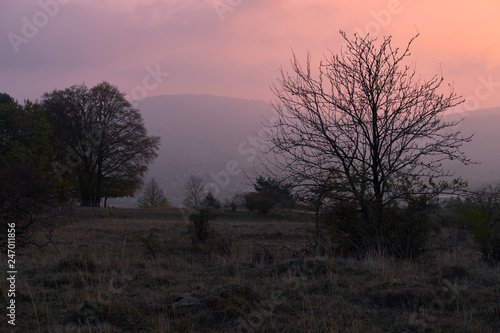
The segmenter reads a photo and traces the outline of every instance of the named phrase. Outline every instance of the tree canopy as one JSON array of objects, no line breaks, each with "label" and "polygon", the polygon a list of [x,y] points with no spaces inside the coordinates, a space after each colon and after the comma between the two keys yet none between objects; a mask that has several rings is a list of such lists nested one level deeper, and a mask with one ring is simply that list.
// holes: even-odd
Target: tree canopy
[{"label": "tree canopy", "polygon": [[[16,245],[20,247],[34,244],[39,245],[41,240],[40,227],[46,224],[44,219],[39,218],[36,214],[52,202],[54,197],[53,186],[53,176],[50,163],[51,148],[49,143],[50,129],[49,125],[45,120],[39,104],[26,101],[23,106],[7,94],[1,93],[0,99],[0,232],[6,236],[7,225],[12,224],[16,225]],[[2,249],[7,249],[5,245],[7,240],[4,236],[0,242]]]},{"label": "tree canopy", "polygon": [[89,89],[86,85],[75,85],[63,90],[57,90],[43,95],[42,105],[45,116],[52,128],[52,141],[55,151],[54,160],[59,176],[66,179],[77,188],[82,206],[99,206],[103,198],[131,195],[141,185],[149,164],[156,158],[159,145],[159,137],[148,136],[140,112],[131,105],[117,88],[105,81]]},{"label": "tree canopy", "polygon": [[18,164],[30,163],[41,168],[47,168],[49,165],[50,146],[49,141],[50,127],[44,117],[39,104],[26,101],[25,105],[21,105],[16,102],[8,94],[0,94],[0,163],[2,167],[11,166]]}]

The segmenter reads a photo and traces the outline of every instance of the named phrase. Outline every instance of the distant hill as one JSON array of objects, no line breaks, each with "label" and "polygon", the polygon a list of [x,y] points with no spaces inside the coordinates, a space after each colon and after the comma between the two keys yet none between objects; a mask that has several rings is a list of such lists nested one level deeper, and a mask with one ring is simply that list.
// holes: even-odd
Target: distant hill
[{"label": "distant hill", "polygon": [[464,116],[465,118],[458,128],[464,135],[474,134],[471,142],[464,145],[463,149],[468,157],[479,164],[465,166],[457,163],[446,163],[446,166],[455,171],[457,176],[461,176],[465,179],[469,181],[469,185],[473,187],[488,183],[495,183],[500,181],[500,107],[496,108],[482,109],[464,113],[457,116]]},{"label": "distant hill", "polygon": [[[220,199],[232,196],[237,191],[246,191],[251,189],[245,175],[241,170],[250,172],[256,160],[250,160],[254,151],[251,140],[260,129],[264,118],[271,119],[275,113],[268,102],[248,100],[208,95],[165,95],[145,98],[138,106],[142,114],[149,134],[161,136],[161,145],[158,158],[151,167],[146,178],[155,177],[166,191],[167,197],[172,204],[179,205],[184,197],[183,184],[190,174],[202,175]],[[464,150],[470,158],[482,164],[465,166],[452,162],[446,163],[447,167],[466,179],[474,186],[483,183],[500,181],[500,108],[478,110],[451,116],[452,118],[466,116],[459,128],[465,135],[475,133],[473,141],[464,146]],[[136,198],[108,199],[108,205],[120,207],[136,207]]]}]

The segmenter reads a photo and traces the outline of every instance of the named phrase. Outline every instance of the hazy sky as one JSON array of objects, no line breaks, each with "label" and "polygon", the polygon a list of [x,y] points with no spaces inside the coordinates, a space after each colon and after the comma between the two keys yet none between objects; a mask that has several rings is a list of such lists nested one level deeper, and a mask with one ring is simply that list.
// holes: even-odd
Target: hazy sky
[{"label": "hazy sky", "polygon": [[330,50],[338,52],[341,40],[339,31],[370,33],[377,36],[392,35],[396,44],[402,47],[419,30],[420,36],[413,45],[412,56],[423,79],[441,73],[468,101],[466,109],[500,106],[500,0],[465,1],[385,0],[338,1],[328,0],[78,0],[2,1],[0,15],[0,89],[19,100],[39,98],[44,92],[82,83],[92,86],[105,79],[132,97],[185,93],[211,94],[243,98],[268,100],[272,97],[269,87],[278,76],[280,66],[288,67],[292,48],[302,60],[310,50],[314,65]]}]

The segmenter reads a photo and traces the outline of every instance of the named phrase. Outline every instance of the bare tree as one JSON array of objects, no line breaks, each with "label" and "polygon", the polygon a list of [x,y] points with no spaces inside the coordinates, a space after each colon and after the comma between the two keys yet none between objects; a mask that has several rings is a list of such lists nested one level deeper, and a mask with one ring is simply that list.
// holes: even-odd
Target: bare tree
[{"label": "bare tree", "polygon": [[154,178],[150,178],[152,179],[147,183],[141,196],[138,200],[139,208],[154,208],[165,207],[170,206],[166,197],[165,197],[163,189],[161,189],[158,183]]},{"label": "bare tree", "polygon": [[189,207],[198,207],[201,203],[204,198],[204,184],[203,186],[204,181],[202,177],[194,175],[190,175],[186,182],[184,186],[185,192],[186,198],[185,196],[184,204]]},{"label": "bare tree", "polygon": [[347,47],[338,54],[330,54],[319,64],[318,75],[313,75],[308,54],[305,70],[300,64],[294,53],[291,62],[293,74],[282,71],[278,83],[271,88],[278,100],[273,104],[278,119],[266,124],[270,147],[269,151],[274,172],[296,185],[296,192],[318,203],[326,199],[354,200],[357,204],[364,223],[375,225],[377,241],[383,240],[386,209],[411,199],[414,195],[433,197],[446,190],[458,187],[460,182],[445,183],[442,177],[451,175],[441,166],[444,160],[456,160],[463,163],[471,162],[459,148],[472,138],[452,129],[461,121],[443,121],[442,116],[444,111],[463,102],[450,85],[446,94],[442,76],[435,76],[426,82],[415,74],[415,66],[405,61],[410,55],[410,46],[417,36],[413,37],[403,50],[391,47],[391,37],[385,37],[377,46],[376,39],[355,35],[351,40],[341,31]]}]

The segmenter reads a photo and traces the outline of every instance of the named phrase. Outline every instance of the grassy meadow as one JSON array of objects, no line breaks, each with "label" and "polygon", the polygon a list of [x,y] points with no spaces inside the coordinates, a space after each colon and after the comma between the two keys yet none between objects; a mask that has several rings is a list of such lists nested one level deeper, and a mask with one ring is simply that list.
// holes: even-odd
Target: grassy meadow
[{"label": "grassy meadow", "polygon": [[[397,261],[373,253],[362,259],[318,256],[307,250],[311,239],[307,230],[312,226],[305,215],[265,216],[243,212],[223,213],[212,225],[213,231],[211,239],[204,243],[194,244],[188,230],[188,223],[176,209],[141,210],[100,209],[98,214],[92,210],[79,212],[78,217],[64,223],[54,233],[54,242],[41,249],[18,249],[17,254],[17,318],[14,332],[280,332],[500,332],[500,268],[484,264],[467,230],[445,226],[433,237],[428,254],[419,262]],[[0,294],[6,298],[7,282],[4,278],[0,285]],[[1,315],[0,326],[7,327],[7,316]]]}]

